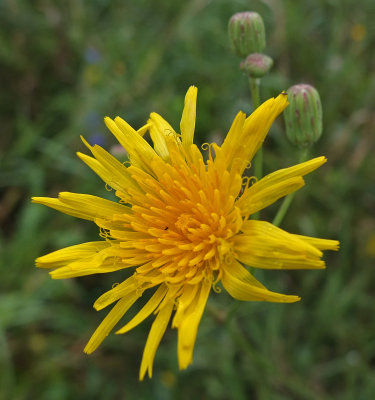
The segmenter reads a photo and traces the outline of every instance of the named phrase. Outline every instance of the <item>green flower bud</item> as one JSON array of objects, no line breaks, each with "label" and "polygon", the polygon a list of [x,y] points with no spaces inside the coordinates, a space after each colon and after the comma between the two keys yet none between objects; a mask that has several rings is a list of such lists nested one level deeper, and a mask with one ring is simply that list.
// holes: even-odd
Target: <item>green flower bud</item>
[{"label": "green flower bud", "polygon": [[241,62],[240,66],[241,70],[251,77],[256,78],[260,78],[267,74],[273,64],[273,59],[268,56],[264,54],[260,53],[254,53],[247,56],[245,60]]},{"label": "green flower bud", "polygon": [[289,141],[298,146],[303,147],[309,146],[318,140],[322,133],[322,109],[320,97],[318,92],[313,86],[306,84],[299,84],[291,87],[287,90],[288,98],[290,105],[284,110],[284,117],[286,125],[286,133]]},{"label": "green flower bud", "polygon": [[265,47],[265,29],[262,17],[257,12],[243,12],[234,14],[231,18],[228,25],[228,30],[232,48],[235,53],[240,57],[244,58],[248,55],[252,53],[262,52]]}]

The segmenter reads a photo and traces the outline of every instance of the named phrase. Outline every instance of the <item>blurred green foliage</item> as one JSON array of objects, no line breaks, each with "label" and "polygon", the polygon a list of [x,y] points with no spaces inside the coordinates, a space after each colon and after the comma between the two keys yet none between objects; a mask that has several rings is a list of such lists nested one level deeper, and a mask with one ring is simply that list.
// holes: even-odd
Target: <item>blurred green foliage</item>
[{"label": "blurred green foliage", "polygon": [[[375,120],[373,109],[375,102],[374,49],[375,45],[374,0],[260,1],[195,0],[184,2],[168,0],[147,1],[71,0],[4,0],[0,2],[0,131],[0,251],[0,399],[222,399],[372,399],[375,392],[375,324],[374,315],[375,199]],[[79,134],[110,148],[116,143],[103,125],[102,117],[120,115],[137,128],[144,124],[150,111],[158,111],[177,128],[186,89],[192,83],[199,87],[196,141],[221,141],[238,109],[251,110],[246,79],[239,71],[239,61],[230,51],[226,25],[233,12],[253,10],[264,16],[267,32],[267,53],[275,59],[274,69],[262,82],[263,100],[298,82],[312,83],[321,93],[324,115],[324,134],[311,151],[311,156],[326,154],[329,163],[307,178],[307,186],[298,193],[282,227],[296,233],[340,239],[342,251],[326,255],[327,271],[263,271],[263,281],[273,290],[302,295],[302,301],[296,304],[238,303],[225,294],[212,294],[198,334],[193,364],[187,371],[177,372],[176,332],[169,329],[156,355],[154,379],[138,383],[138,370],[150,320],[125,336],[110,335],[94,356],[83,355],[82,349],[106,311],[97,314],[91,307],[95,297],[123,278],[122,273],[53,282],[45,271],[33,269],[33,258],[68,245],[96,239],[98,232],[93,225],[30,203],[30,196],[55,195],[60,191],[90,193],[111,198],[101,181],[76,158],[75,151],[84,151]],[[266,172],[294,164],[298,158],[296,150],[287,143],[280,118],[272,129],[265,145]],[[261,217],[271,221],[278,207],[270,207]]]}]

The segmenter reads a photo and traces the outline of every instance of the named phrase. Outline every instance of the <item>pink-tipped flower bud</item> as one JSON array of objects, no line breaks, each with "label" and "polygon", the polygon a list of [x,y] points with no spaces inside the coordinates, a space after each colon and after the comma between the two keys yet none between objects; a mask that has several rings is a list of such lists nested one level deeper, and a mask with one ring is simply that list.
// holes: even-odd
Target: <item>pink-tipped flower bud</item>
[{"label": "pink-tipped flower bud", "polygon": [[265,47],[265,29],[262,17],[257,12],[241,12],[233,15],[230,20],[228,26],[228,30],[232,48],[235,53],[240,57],[243,58],[252,53],[262,52]]},{"label": "pink-tipped flower bud", "polygon": [[241,62],[240,66],[241,70],[251,77],[256,78],[260,78],[267,74],[273,64],[272,58],[264,54],[260,53],[254,53],[247,56],[245,60]]},{"label": "pink-tipped flower bud", "polygon": [[284,117],[286,125],[286,133],[289,141],[298,146],[302,147],[306,147],[311,145],[319,139],[322,133],[322,109],[320,97],[318,92],[313,86],[306,84],[299,84],[291,87],[287,90],[289,105],[284,112]]}]

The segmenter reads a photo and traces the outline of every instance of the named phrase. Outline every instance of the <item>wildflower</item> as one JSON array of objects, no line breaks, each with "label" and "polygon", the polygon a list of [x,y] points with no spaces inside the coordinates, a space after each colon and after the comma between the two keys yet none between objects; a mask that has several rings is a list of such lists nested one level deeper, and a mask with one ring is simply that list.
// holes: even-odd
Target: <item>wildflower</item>
[{"label": "wildflower", "polygon": [[[130,268],[135,270],[131,276],[99,297],[93,305],[98,311],[114,303],[114,306],[93,334],[84,350],[88,354],[95,350],[128,310],[147,289],[154,289],[153,294],[140,311],[116,333],[122,334],[128,332],[152,314],[156,315],[147,339],[140,368],[140,380],[147,373],[152,376],[154,356],[173,313],[172,326],[178,330],[178,361],[180,369],[184,369],[192,362],[193,350],[199,324],[211,289],[220,281],[229,294],[239,300],[289,303],[299,301],[300,297],[272,292],[255,279],[242,264],[258,268],[273,269],[320,269],[325,267],[321,250],[338,248],[339,242],[290,234],[264,221],[252,220],[248,217],[304,185],[303,176],[322,165],[327,159],[320,157],[270,174],[252,185],[242,174],[261,145],[273,121],[288,104],[285,93],[267,101],[248,117],[242,112],[238,113],[222,146],[211,143],[206,163],[197,145],[193,144],[195,126],[197,89],[191,86],[186,95],[179,134],[158,114],[152,113],[146,126],[137,131],[118,116],[114,120],[105,117],[105,124],[129,154],[130,163],[126,167],[98,145],[92,146],[82,139],[94,157],[79,153],[79,157],[116,191],[119,203],[86,194],[60,193],[58,198],[36,197],[32,200],[76,217],[93,221],[98,225],[105,240],[85,243],[59,250],[36,259],[37,267],[54,269],[50,272],[53,279],[69,278]],[[151,135],[153,147],[142,137],[148,129]]]}]

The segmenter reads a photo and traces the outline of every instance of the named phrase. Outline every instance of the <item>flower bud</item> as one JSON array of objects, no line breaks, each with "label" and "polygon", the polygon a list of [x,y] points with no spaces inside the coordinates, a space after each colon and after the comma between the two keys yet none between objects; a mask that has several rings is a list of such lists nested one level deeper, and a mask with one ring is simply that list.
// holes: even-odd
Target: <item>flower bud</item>
[{"label": "flower bud", "polygon": [[322,133],[322,110],[320,97],[318,91],[310,85],[306,84],[299,84],[291,87],[287,90],[288,98],[290,105],[284,110],[284,117],[286,125],[286,133],[290,142],[301,147],[305,147],[309,146],[318,140]]},{"label": "flower bud", "polygon": [[265,47],[265,29],[262,17],[257,12],[243,12],[234,14],[231,18],[228,25],[228,30],[232,48],[235,53],[240,57],[244,58],[248,55],[252,53],[262,52]]},{"label": "flower bud", "polygon": [[247,56],[245,60],[241,62],[240,66],[241,70],[251,77],[256,78],[260,78],[267,74],[273,64],[273,59],[268,56],[264,54],[260,53],[254,53]]}]

